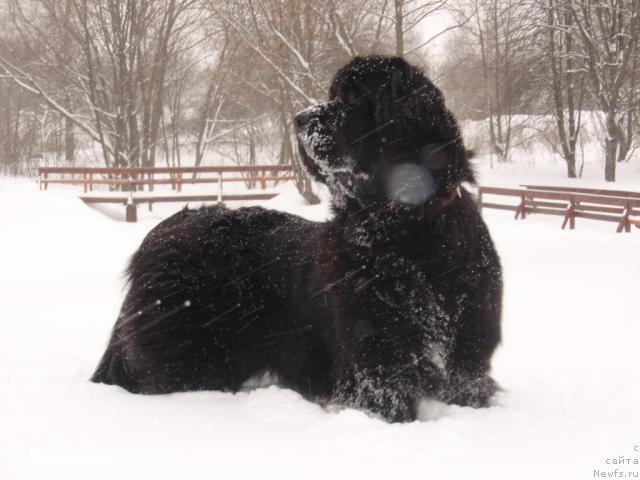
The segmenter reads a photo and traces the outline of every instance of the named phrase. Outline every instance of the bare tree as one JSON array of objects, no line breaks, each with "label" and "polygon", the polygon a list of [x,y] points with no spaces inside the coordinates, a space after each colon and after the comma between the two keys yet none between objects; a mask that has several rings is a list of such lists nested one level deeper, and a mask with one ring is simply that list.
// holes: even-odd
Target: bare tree
[{"label": "bare tree", "polygon": [[[173,63],[178,53],[192,42],[194,21],[198,12],[192,8],[196,0],[67,0],[60,2],[53,0],[7,0],[10,6],[11,17],[22,38],[32,51],[40,53],[35,64],[8,51],[0,55],[0,69],[18,85],[36,96],[100,145],[105,164],[121,166],[142,165],[154,165],[160,124],[166,99],[165,90]],[[71,110],[65,100],[70,94],[60,98],[58,86],[51,81],[55,77],[63,78],[66,92],[72,91],[79,103]],[[54,24],[58,48],[41,49],[36,41],[51,32],[50,26]],[[64,50],[73,52],[74,60],[59,58],[60,45],[67,46]]]},{"label": "bare tree", "polygon": [[13,174],[29,174],[29,160],[34,156],[37,145],[33,138],[38,139],[39,124],[37,115],[40,110],[39,106],[28,96],[13,84],[5,79],[0,78],[0,162],[3,172]]},{"label": "bare tree", "polygon": [[[375,25],[372,16],[358,8],[355,4],[344,2],[316,2],[309,0],[251,0],[221,3],[213,0],[208,3],[214,21],[221,21],[226,25],[232,42],[237,42],[241,45],[230,64],[231,75],[241,83],[246,91],[256,95],[258,102],[263,102],[280,134],[279,163],[298,165],[294,160],[292,121],[294,113],[326,96],[331,74],[351,56],[376,43],[367,26]],[[314,199],[308,180],[302,171],[297,171],[299,190],[309,199]],[[248,73],[242,66],[251,61],[252,71]],[[239,64],[238,59],[245,61]]]},{"label": "bare tree", "polygon": [[539,44],[540,40],[535,24],[536,20],[532,3],[507,0],[469,0],[461,3],[458,14],[461,19],[472,19],[463,26],[477,46],[481,67],[481,73],[485,103],[484,110],[488,119],[491,148],[502,162],[508,160],[512,144],[513,123],[515,114],[531,101],[532,94],[535,90],[530,88],[536,81],[535,75],[532,75],[541,59]]},{"label": "bare tree", "polygon": [[387,2],[384,3],[380,17],[385,20],[393,26],[395,41],[395,54],[399,56],[407,55],[422,48],[432,41],[438,36],[445,32],[458,27],[458,25],[448,27],[425,40],[420,44],[407,47],[406,37],[409,36],[412,40],[418,38],[414,34],[416,27],[428,17],[446,8],[450,0],[393,0],[393,17],[387,17],[385,13]]},{"label": "bare tree", "polygon": [[637,59],[640,46],[640,0],[604,0],[597,2],[585,0],[575,0],[569,4],[574,22],[577,53],[575,57],[581,62],[581,68],[587,73],[589,80],[589,91],[594,102],[603,113],[605,137],[605,180],[613,182],[616,178],[616,162],[625,159],[630,152],[631,136],[633,131],[630,122],[628,130],[623,127],[625,119],[632,121],[631,117],[636,104]]},{"label": "bare tree", "polygon": [[567,174],[570,179],[580,176],[576,166],[577,143],[581,127],[581,117],[585,91],[585,75],[579,68],[575,57],[574,20],[571,9],[572,0],[541,0],[538,5],[545,15],[547,22],[543,26],[546,31],[547,42],[545,52],[545,62],[548,67],[550,77],[548,83],[553,105],[553,114],[556,124],[558,136],[559,150],[567,165]]},{"label": "bare tree", "polygon": [[228,91],[232,77],[230,64],[233,60],[237,47],[231,40],[228,27],[223,23],[221,27],[214,25],[216,32],[212,38],[216,40],[217,51],[215,62],[212,67],[205,69],[203,73],[204,95],[197,96],[197,104],[195,108],[195,117],[193,123],[193,134],[195,138],[195,166],[200,166],[210,145],[225,138],[233,132],[234,128],[229,122],[229,118],[224,119],[225,108],[229,102]]}]

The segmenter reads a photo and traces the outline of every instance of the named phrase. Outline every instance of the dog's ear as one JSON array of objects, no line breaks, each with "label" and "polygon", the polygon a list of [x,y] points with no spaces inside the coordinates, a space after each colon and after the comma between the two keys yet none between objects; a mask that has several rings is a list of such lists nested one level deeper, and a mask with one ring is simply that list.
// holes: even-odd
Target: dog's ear
[{"label": "dog's ear", "polygon": [[422,164],[429,169],[437,185],[437,195],[442,198],[450,197],[464,181],[475,185],[475,177],[470,162],[474,152],[466,149],[457,123],[454,116],[445,108],[438,117],[436,124],[427,128],[428,133],[427,137],[429,142],[420,150],[420,159]]},{"label": "dog's ear", "polygon": [[380,137],[391,142],[397,147],[401,147],[403,143],[410,144],[411,139],[407,137],[406,132],[412,132],[411,120],[408,116],[405,106],[405,101],[407,95],[403,87],[406,83],[405,74],[401,69],[394,69],[387,81],[383,82],[377,91],[372,93],[371,103],[375,105],[374,114],[376,129],[379,133]]},{"label": "dog's ear", "polygon": [[441,183],[441,187],[447,195],[453,193],[460,184],[464,182],[475,184],[475,178],[470,161],[473,156],[473,151],[465,149],[463,140],[459,126],[454,116],[449,110],[445,108],[443,114],[442,120],[437,126],[438,135],[445,146],[447,161],[446,169],[442,172]]},{"label": "dog's ear", "polygon": [[472,155],[465,147],[459,126],[454,116],[446,107],[443,93],[419,70],[405,62],[393,72],[389,84],[384,87],[380,95],[377,122],[384,132],[390,135],[396,149],[405,145],[410,148],[416,145],[426,146],[428,164],[438,182],[439,195],[448,196],[463,182],[476,183],[470,163]]}]

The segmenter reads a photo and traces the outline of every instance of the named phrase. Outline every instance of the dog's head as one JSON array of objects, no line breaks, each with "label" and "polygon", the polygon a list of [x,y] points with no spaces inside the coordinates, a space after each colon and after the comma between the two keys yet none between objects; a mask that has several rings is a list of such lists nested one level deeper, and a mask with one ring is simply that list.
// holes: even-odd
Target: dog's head
[{"label": "dog's head", "polygon": [[296,115],[295,122],[301,160],[308,173],[315,179],[327,185],[337,208],[345,208],[349,205],[364,206],[376,201],[387,201],[411,207],[452,197],[462,181],[475,182],[469,163],[470,153],[465,149],[456,120],[446,107],[442,93],[422,72],[399,57],[357,57],[338,71],[331,85],[329,102],[308,108]]}]

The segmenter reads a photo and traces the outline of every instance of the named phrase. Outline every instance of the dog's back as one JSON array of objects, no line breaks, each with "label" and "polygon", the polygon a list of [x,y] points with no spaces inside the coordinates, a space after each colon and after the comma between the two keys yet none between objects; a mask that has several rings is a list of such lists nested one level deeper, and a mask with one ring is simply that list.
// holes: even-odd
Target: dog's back
[{"label": "dog's back", "polygon": [[[190,210],[186,209],[165,220],[150,232],[132,258],[129,268],[129,290],[114,328],[110,343],[92,379],[97,382],[119,385],[133,392],[150,393],[210,389],[236,391],[247,378],[268,369],[279,360],[273,356],[278,342],[287,341],[288,333],[302,326],[291,325],[291,284],[300,280],[291,276],[292,263],[308,263],[301,260],[305,255],[303,244],[316,235],[320,225],[285,213],[255,207],[232,210],[216,206]],[[285,372],[302,368],[303,359],[287,359],[288,367],[278,365],[277,370]],[[303,327],[298,334],[306,334]]]}]

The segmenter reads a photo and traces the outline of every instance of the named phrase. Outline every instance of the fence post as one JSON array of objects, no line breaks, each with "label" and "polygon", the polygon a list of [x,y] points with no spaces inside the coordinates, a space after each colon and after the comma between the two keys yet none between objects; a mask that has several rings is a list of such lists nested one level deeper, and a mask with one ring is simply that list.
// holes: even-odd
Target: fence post
[{"label": "fence post", "polygon": [[182,176],[181,172],[177,172],[176,175],[176,186],[177,192],[181,192],[181,176]]},{"label": "fence post", "polygon": [[218,174],[218,182],[219,186],[218,191],[218,200],[217,198],[218,203],[222,203],[222,196],[223,182],[222,171],[219,171]]},{"label": "fence post", "polygon": [[133,201],[132,191],[130,191],[127,199],[126,210],[126,222],[137,222],[137,205]]},{"label": "fence post", "polygon": [[266,179],[265,181],[266,174],[266,170],[262,169],[260,173],[260,181],[261,189],[264,190],[266,189]]}]

